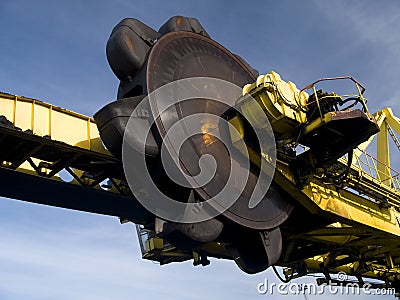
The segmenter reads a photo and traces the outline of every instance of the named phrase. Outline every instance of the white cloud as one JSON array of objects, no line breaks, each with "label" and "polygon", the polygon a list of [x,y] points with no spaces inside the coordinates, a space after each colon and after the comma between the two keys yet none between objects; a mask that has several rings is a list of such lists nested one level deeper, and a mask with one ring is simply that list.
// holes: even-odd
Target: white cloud
[{"label": "white cloud", "polygon": [[[76,300],[91,299],[101,300],[112,299],[140,299],[156,297],[163,299],[219,299],[223,298],[236,299],[251,299],[255,297],[268,297],[268,299],[280,299],[285,296],[276,293],[272,295],[258,295],[257,284],[268,278],[269,282],[278,282],[271,269],[261,274],[249,276],[243,273],[232,262],[214,259],[209,267],[193,267],[191,262],[162,266],[140,259],[139,249],[134,227],[128,224],[119,225],[117,219],[106,217],[20,203],[15,206],[17,218],[13,220],[0,220],[0,299],[9,300],[20,299],[33,300],[54,299],[61,300],[72,299]],[[31,211],[31,218],[27,217],[19,218],[17,209]],[[42,215],[39,220],[34,214],[42,209],[47,210],[48,216]],[[297,282],[313,282],[312,278],[304,278]],[[318,297],[328,299],[333,297],[327,293]],[[61,220],[58,224],[54,222],[54,216]],[[302,295],[293,297],[302,298]]]},{"label": "white cloud", "polygon": [[[340,46],[349,51],[356,48],[361,58],[367,51],[369,55],[365,57],[366,61],[358,60],[347,63],[356,64],[355,68],[361,72],[366,81],[367,91],[372,100],[369,105],[375,110],[390,106],[400,113],[400,89],[398,82],[400,75],[400,59],[398,55],[400,48],[400,37],[398,33],[398,28],[400,28],[400,3],[397,1],[387,1],[384,5],[378,1],[314,1],[320,12],[325,15],[327,19],[331,21],[332,26],[336,26],[339,33],[345,35],[350,36],[352,43]],[[335,63],[344,63],[338,61]]]},{"label": "white cloud", "polygon": [[[5,294],[4,299],[110,299],[114,297],[125,299],[161,296],[164,299],[217,299],[219,295],[229,295],[233,299],[240,299],[239,295],[250,297],[257,294],[256,285],[259,280],[242,274],[232,262],[215,261],[209,268],[194,268],[190,262],[165,266],[160,266],[140,259],[137,239],[133,226],[119,225],[117,221],[106,217],[72,213],[69,222],[85,223],[83,219],[87,217],[91,220],[86,227],[54,225],[43,231],[43,224],[52,222],[45,217],[37,220],[0,221],[0,294]],[[70,213],[66,210],[62,213],[54,209],[57,214],[67,217]],[[34,206],[33,212],[41,208]]]}]

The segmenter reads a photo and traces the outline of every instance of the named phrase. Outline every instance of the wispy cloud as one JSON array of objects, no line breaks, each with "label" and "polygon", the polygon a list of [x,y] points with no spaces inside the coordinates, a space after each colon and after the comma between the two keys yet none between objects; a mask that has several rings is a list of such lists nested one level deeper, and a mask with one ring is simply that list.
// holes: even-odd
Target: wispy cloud
[{"label": "wispy cloud", "polygon": [[[344,35],[350,36],[352,43],[347,44],[342,46],[345,51],[357,51],[360,59],[348,63],[352,64],[356,64],[358,70],[366,81],[368,93],[369,97],[373,100],[369,105],[376,110],[389,105],[400,112],[400,86],[397,84],[400,77],[400,60],[398,54],[400,50],[400,37],[397,30],[400,26],[400,3],[396,1],[382,3],[375,1],[314,1],[320,12]],[[344,63],[338,61],[334,63]]]},{"label": "wispy cloud", "polygon": [[[46,218],[27,224],[1,222],[0,235],[0,294],[6,295],[1,299],[110,299],[114,297],[125,299],[161,296],[164,299],[218,299],[228,294],[233,299],[241,299],[240,295],[248,297],[257,295],[256,286],[260,280],[256,277],[252,278],[241,273],[232,262],[215,261],[209,268],[194,268],[191,262],[166,266],[160,266],[150,262],[141,260],[133,226],[126,225],[122,226],[106,217],[95,216],[96,227],[76,227],[54,226],[43,231],[42,222],[46,222]],[[71,217],[72,223],[81,217]],[[81,218],[88,217],[85,213]]]},{"label": "wispy cloud", "polygon": [[[164,299],[191,299],[195,300],[228,298],[233,299],[251,299],[255,297],[268,297],[268,299],[280,299],[285,296],[276,292],[272,295],[258,295],[257,284],[267,278],[269,282],[279,283],[270,269],[262,274],[250,276],[243,273],[230,261],[214,260],[209,267],[193,267],[191,262],[162,266],[146,261],[141,261],[137,240],[133,225],[119,225],[117,219],[80,213],[69,214],[66,210],[45,208],[63,221],[56,225],[52,217],[42,217],[38,219],[30,219],[0,220],[0,295],[2,300],[27,299],[31,300],[56,299],[61,300],[74,299],[94,299],[98,300],[119,299],[140,299],[156,297]],[[15,206],[24,209],[30,209],[33,215],[42,207],[20,204]],[[318,297],[329,300],[333,296],[327,293]],[[311,278],[302,278],[299,282],[313,282]],[[350,299],[350,296],[343,296],[342,299]],[[301,299],[303,295],[293,296]],[[46,229],[46,224],[53,224]]]}]

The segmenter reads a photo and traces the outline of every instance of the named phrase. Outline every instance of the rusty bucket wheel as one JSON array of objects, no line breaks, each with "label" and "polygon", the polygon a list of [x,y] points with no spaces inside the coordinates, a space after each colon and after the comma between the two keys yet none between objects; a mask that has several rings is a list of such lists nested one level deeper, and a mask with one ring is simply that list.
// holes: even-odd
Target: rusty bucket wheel
[{"label": "rusty bucket wheel", "polygon": [[[213,40],[195,33],[178,31],[169,33],[161,37],[150,51],[146,69],[146,78],[147,90],[149,94],[164,85],[181,79],[195,77],[210,77],[224,80],[241,87],[256,80],[247,66],[233,54]],[[250,172],[247,181],[244,191],[237,201],[227,210],[222,214],[234,222],[247,227],[263,230],[277,227],[287,219],[292,209],[292,205],[281,197],[276,187],[272,186],[263,201],[254,209],[248,209],[248,201],[257,180],[257,172]],[[215,176],[208,184],[196,189],[197,193],[205,200],[211,198],[221,190],[229,177],[230,167],[230,156],[224,144],[216,138],[210,143],[205,142],[201,135],[192,135],[182,146],[179,153],[179,160],[187,175],[194,176],[199,173],[198,161],[201,155],[208,154],[212,155],[218,163]],[[173,124],[181,119],[196,113],[205,113],[220,116],[229,108],[227,105],[208,99],[195,98],[177,103],[161,114],[157,105],[160,100],[156,95],[149,98],[151,110],[155,119],[156,127],[163,139]],[[229,104],[233,106],[236,99],[232,98]],[[219,124],[208,124],[213,128]],[[218,89],[214,92],[218,95]]]}]

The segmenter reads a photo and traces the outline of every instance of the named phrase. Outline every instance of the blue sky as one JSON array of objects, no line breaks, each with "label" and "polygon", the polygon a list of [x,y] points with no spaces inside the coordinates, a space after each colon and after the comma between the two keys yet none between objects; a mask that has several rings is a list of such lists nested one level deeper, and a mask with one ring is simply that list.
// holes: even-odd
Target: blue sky
[{"label": "blue sky", "polygon": [[[85,114],[91,115],[104,105],[115,99],[118,82],[108,66],[105,55],[105,45],[112,28],[124,17],[135,17],[157,29],[172,15],[184,15],[198,18],[211,36],[227,48],[240,55],[263,74],[273,70],[302,87],[320,77],[352,75],[366,86],[371,112],[390,105],[400,115],[400,34],[400,1],[395,1],[235,1],[164,1],[160,0],[142,1],[124,0],[102,1],[0,0],[0,91],[38,99]],[[231,262],[213,260],[211,266],[194,268],[190,262],[160,267],[149,261],[141,261],[134,226],[121,224],[114,218],[36,205],[0,198],[0,300],[29,299],[139,299],[157,296],[163,299],[251,299],[267,297],[272,300],[283,297],[278,295],[257,295],[256,286],[266,277],[276,282],[271,271],[253,276],[245,275]],[[321,298],[347,297],[324,294]],[[372,299],[388,299],[392,297],[368,296]],[[304,296],[291,296],[300,299]]]}]

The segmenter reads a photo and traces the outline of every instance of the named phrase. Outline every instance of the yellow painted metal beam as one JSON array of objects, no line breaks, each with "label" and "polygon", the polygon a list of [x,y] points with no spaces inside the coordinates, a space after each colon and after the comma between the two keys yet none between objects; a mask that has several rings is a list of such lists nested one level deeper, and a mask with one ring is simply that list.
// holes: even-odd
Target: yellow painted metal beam
[{"label": "yellow painted metal beam", "polygon": [[400,134],[400,120],[398,117],[394,116],[393,112],[391,108],[385,108],[384,110],[387,117],[387,122],[392,129],[396,131],[396,132]]},{"label": "yellow painted metal beam", "polygon": [[[367,141],[366,141],[358,145],[357,149],[354,150],[353,159],[355,162],[362,153],[362,151],[365,151],[366,149],[371,143],[375,137],[373,134]],[[385,111],[385,109],[379,111],[374,114],[373,115],[379,128],[381,128],[382,125],[385,120],[387,115]]]},{"label": "yellow painted metal beam", "polygon": [[360,228],[364,228],[371,232],[378,234],[386,233],[400,238],[400,227],[398,223],[400,219],[400,213],[396,210],[392,208],[384,208],[378,203],[345,190],[338,190],[334,185],[325,183],[314,177],[310,183],[301,190],[296,186],[289,167],[279,162],[278,161],[274,180],[281,186],[285,186],[285,189],[298,201],[311,212],[319,215],[324,214],[329,217],[334,221],[340,221],[346,224],[353,225]]},{"label": "yellow painted metal beam", "polygon": [[357,227],[363,227],[375,232],[379,231],[391,234],[400,237],[400,228],[398,222],[400,218],[400,213],[392,208],[383,208],[378,204],[348,191],[342,190],[337,191],[334,186],[329,187],[318,181],[312,181],[303,191],[316,205],[325,212],[331,213],[337,216],[337,220],[341,220],[348,224],[352,224],[357,223]]},{"label": "yellow painted metal beam", "polygon": [[61,141],[70,145],[79,147],[93,151],[102,153],[109,154],[107,150],[103,147],[96,125],[93,118],[74,112],[37,100],[29,98],[0,93],[0,116],[3,116],[15,126],[25,131],[28,130],[34,134],[40,136],[46,136],[54,140]]},{"label": "yellow painted metal beam", "polygon": [[[103,145],[95,122],[93,118],[38,100],[20,96],[16,96],[4,93],[0,93],[0,116],[4,117],[16,128],[18,128],[25,132],[29,132],[38,137],[44,137],[53,141],[59,141],[66,144],[84,149],[89,150],[94,154],[110,156],[110,160],[115,158],[107,151]],[[17,170],[31,174],[36,174],[37,170],[34,169],[31,164],[26,161],[19,166]],[[0,161],[0,166],[7,166],[9,163]],[[78,170],[73,171],[79,176],[84,172]],[[52,179],[60,180],[58,172]],[[32,158],[33,163],[40,164],[39,160]],[[75,178],[72,183],[78,183]],[[48,170],[42,170],[45,172],[51,172]]]},{"label": "yellow painted metal beam", "polygon": [[389,148],[388,125],[386,119],[382,124],[380,132],[377,135],[377,162],[378,162],[377,166],[378,176],[381,182],[385,184],[390,186],[392,182],[391,183],[390,168],[390,159]]}]

